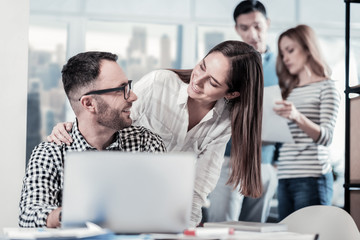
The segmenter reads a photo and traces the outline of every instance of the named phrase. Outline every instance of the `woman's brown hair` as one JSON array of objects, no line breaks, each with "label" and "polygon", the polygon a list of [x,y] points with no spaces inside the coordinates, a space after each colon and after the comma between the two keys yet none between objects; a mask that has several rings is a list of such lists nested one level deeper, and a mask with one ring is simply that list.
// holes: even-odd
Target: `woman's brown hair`
[{"label": "woman's brown hair", "polygon": [[284,63],[282,59],[283,57],[280,50],[280,43],[283,37],[287,37],[294,41],[296,41],[308,55],[307,65],[315,75],[326,78],[329,78],[331,71],[324,59],[321,53],[315,32],[309,26],[305,25],[299,25],[294,28],[291,28],[284,32],[279,36],[278,43],[278,54],[276,66],[276,70],[278,77],[283,99],[286,99],[294,87],[299,84],[299,80],[297,75],[293,75],[289,72]]},{"label": "woman's brown hair", "polygon": [[[240,191],[243,195],[253,197],[258,197],[262,194],[261,171],[261,138],[262,118],[263,96],[263,76],[261,56],[254,48],[244,42],[236,41],[225,41],[214,47],[207,55],[215,52],[219,52],[229,59],[231,66],[227,78],[228,92],[240,92],[239,97],[235,98],[230,101],[230,112],[232,139],[231,154],[231,175],[227,183],[233,185],[234,188],[240,184]],[[192,70],[178,70],[172,69],[184,82],[189,83]]]}]

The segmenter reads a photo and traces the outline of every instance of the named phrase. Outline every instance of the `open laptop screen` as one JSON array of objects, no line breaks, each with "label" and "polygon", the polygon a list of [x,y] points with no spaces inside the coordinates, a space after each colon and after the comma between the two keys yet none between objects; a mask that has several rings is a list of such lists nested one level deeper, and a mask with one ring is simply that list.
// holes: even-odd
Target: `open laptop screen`
[{"label": "open laptop screen", "polygon": [[65,160],[62,223],[62,227],[82,227],[89,221],[118,233],[170,232],[181,232],[188,227],[190,219],[195,171],[195,155],[188,153],[166,153],[162,154],[146,153],[132,153],[113,151],[101,151],[97,152],[68,152]]}]

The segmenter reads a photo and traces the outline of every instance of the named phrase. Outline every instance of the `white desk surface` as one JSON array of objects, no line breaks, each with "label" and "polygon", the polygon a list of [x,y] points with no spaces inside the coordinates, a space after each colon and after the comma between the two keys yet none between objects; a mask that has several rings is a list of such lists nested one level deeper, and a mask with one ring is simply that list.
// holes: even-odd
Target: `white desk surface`
[{"label": "white desk surface", "polygon": [[[234,235],[217,235],[195,236],[186,236],[183,234],[151,234],[129,235],[120,235],[110,234],[104,235],[104,239],[109,240],[153,240],[160,239],[158,240],[173,239],[181,239],[188,240],[192,239],[196,240],[211,239],[238,240],[299,240],[317,240],[317,235],[311,234],[302,234],[290,232],[265,232],[267,233],[244,231],[235,231]],[[53,229],[48,232],[53,232],[53,230],[58,233],[51,236],[46,236],[46,240],[54,239],[61,239],[61,229]],[[86,240],[97,239],[102,239],[100,235],[94,234],[92,237],[91,234],[87,236],[79,236],[73,239],[82,239]],[[10,240],[15,238],[9,238],[5,236],[1,232],[0,236],[0,240]],[[45,239],[40,237],[38,238],[29,238],[24,235],[24,238],[16,238],[17,240],[26,239]],[[32,231],[36,231],[36,229],[20,229],[20,232]],[[70,238],[66,238],[66,240],[72,239]],[[41,231],[47,231],[46,229]]]}]

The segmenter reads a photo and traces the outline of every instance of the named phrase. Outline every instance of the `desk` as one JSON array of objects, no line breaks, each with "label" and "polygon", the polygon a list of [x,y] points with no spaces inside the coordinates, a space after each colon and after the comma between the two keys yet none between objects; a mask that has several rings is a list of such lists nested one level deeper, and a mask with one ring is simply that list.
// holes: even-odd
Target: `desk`
[{"label": "desk", "polygon": [[[271,232],[263,233],[259,232],[239,231],[235,231],[235,235],[219,236],[211,236],[201,237],[185,236],[182,234],[151,234],[146,236],[150,238],[143,238],[143,240],[156,239],[183,239],[187,240],[194,239],[192,240],[213,239],[236,240],[255,240],[253,239],[260,240],[317,240],[319,236],[312,234],[302,234],[290,232]],[[126,236],[121,235],[119,236],[115,236],[114,240],[127,240]]]},{"label": "desk", "polygon": [[[64,239],[69,240],[73,239],[92,240],[146,240],[165,240],[165,239],[169,240],[173,239],[188,240],[221,239],[226,240],[276,240],[317,240],[317,235],[311,234],[303,234],[288,232],[271,232],[263,233],[259,232],[241,231],[237,231],[232,235],[220,235],[196,237],[194,236],[186,236],[183,234],[152,234],[130,235],[117,235],[109,233],[104,235],[100,235],[96,234],[91,236],[79,235],[78,234],[79,238],[74,237],[70,237],[64,238],[65,234],[61,235],[62,230],[61,229],[50,229],[49,232],[54,232],[54,230],[58,233],[51,237],[47,236],[46,238],[34,238],[37,239],[42,239],[51,240]],[[3,235],[0,235],[0,240],[10,240],[14,238],[8,238]],[[37,231],[37,229],[18,229],[22,232],[29,230],[30,231]],[[15,238],[18,240],[25,239],[35,239],[27,237],[28,238]]]}]

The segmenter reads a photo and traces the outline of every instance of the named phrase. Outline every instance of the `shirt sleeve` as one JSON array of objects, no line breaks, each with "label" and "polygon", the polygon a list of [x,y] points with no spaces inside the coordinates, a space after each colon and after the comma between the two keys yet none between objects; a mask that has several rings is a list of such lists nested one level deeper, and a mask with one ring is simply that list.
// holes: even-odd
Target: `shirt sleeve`
[{"label": "shirt sleeve", "polygon": [[320,145],[327,146],[331,144],[333,136],[333,132],[335,125],[337,117],[339,107],[340,99],[340,95],[337,90],[334,84],[332,82],[325,88],[321,91],[320,102],[320,136],[316,143]]},{"label": "shirt sleeve", "polygon": [[191,218],[191,226],[196,226],[200,223],[202,215],[201,209],[204,205],[208,195],[215,187],[219,178],[222,165],[224,160],[224,156],[226,145],[230,138],[230,130],[226,128],[222,134],[221,134],[207,145],[205,149],[200,149],[197,153],[198,157],[196,165],[196,175],[195,179],[193,200]]},{"label": "shirt sleeve", "polygon": [[121,130],[120,133],[122,140],[122,144],[125,151],[132,152],[154,152],[152,153],[161,152],[166,152],[166,148],[164,143],[162,139],[159,135],[154,133],[148,129],[142,126],[131,126]]},{"label": "shirt sleeve", "polygon": [[166,152],[166,148],[162,139],[159,135],[154,133],[149,130],[144,128],[144,135],[145,139],[144,142],[146,150],[144,151],[151,152]]},{"label": "shirt sleeve", "polygon": [[20,205],[19,227],[45,227],[47,218],[50,212],[57,208],[61,205],[61,199],[62,195],[61,188],[61,177],[63,173],[59,164],[62,164],[61,160],[61,151],[57,152],[49,146],[49,143],[40,143],[34,150],[30,158],[29,162],[23,182],[23,184],[19,207]]}]

